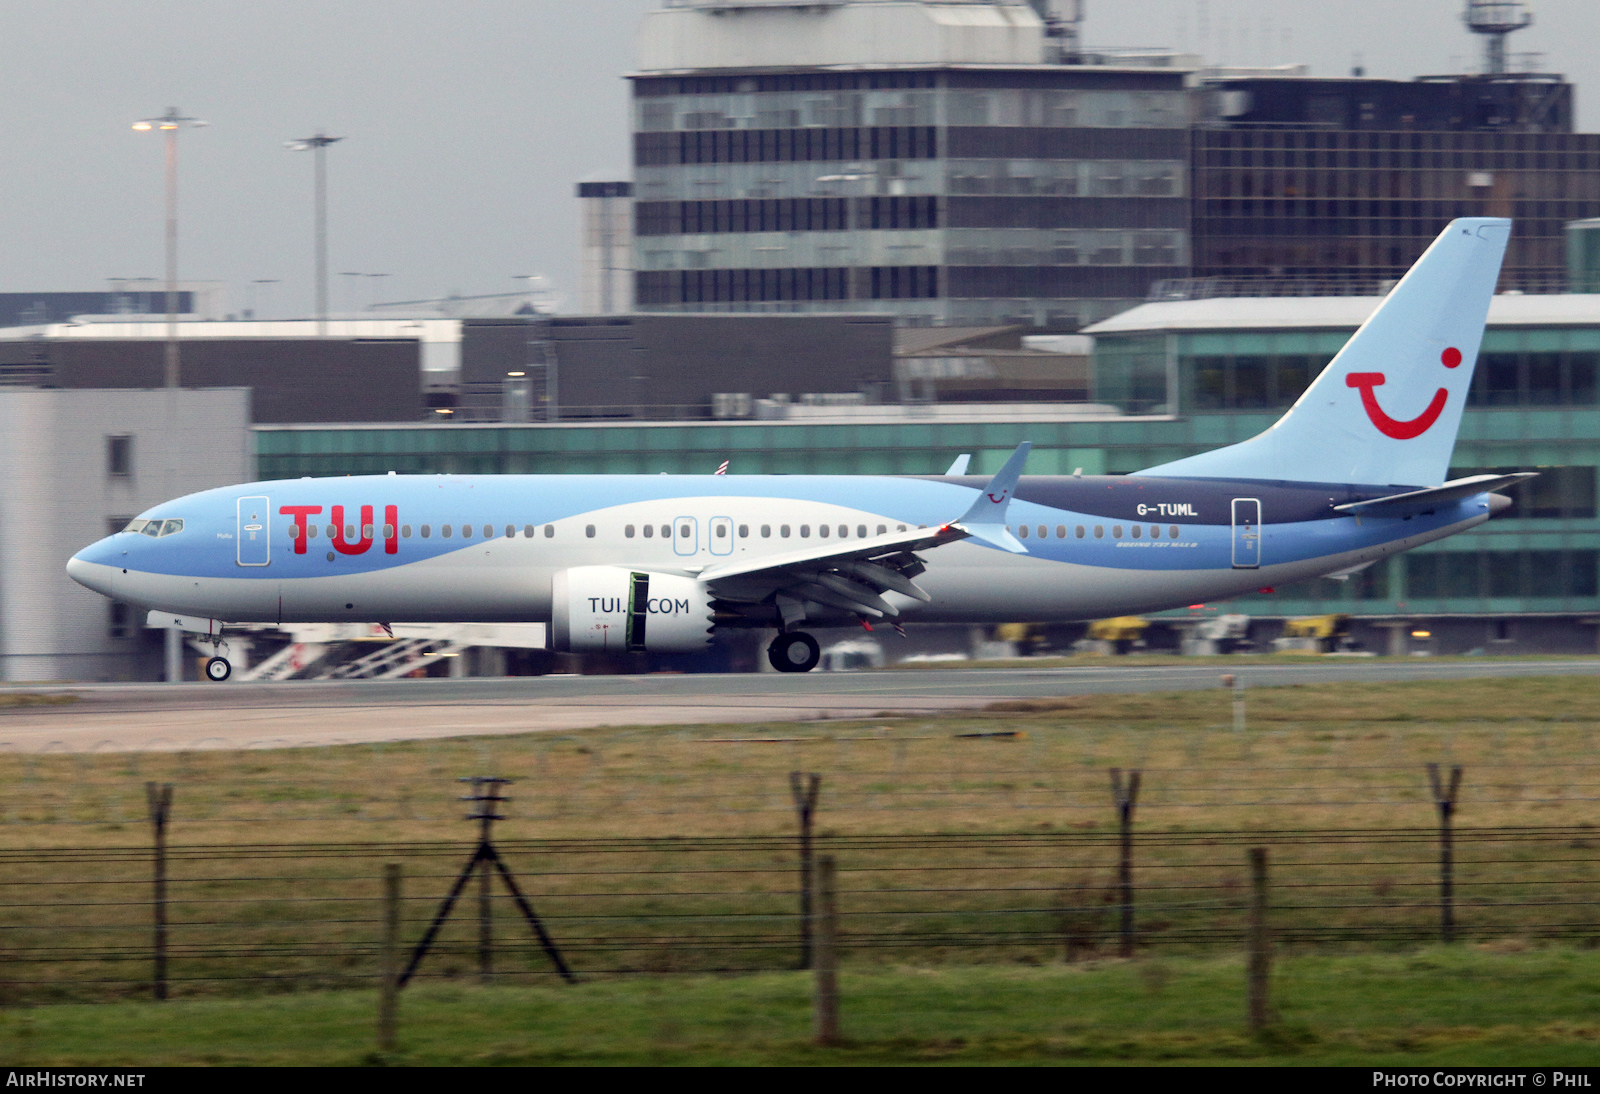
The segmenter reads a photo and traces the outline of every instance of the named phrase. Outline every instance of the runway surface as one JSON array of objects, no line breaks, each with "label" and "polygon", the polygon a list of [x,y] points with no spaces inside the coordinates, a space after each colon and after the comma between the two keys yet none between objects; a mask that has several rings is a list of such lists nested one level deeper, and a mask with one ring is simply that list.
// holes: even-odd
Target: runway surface
[{"label": "runway surface", "polygon": [[1246,688],[1344,681],[1376,682],[1529,676],[1600,675],[1600,658],[1535,661],[1326,661],[1235,665],[1219,659],[1166,665],[937,669],[893,672],[719,675],[588,676],[225,684],[56,685],[44,687],[0,687],[0,693],[72,696],[76,701],[50,706],[0,707],[0,749],[24,752],[64,752],[268,748],[528,732],[566,732],[603,726],[725,724],[923,714],[984,707],[998,701],[1092,694],[1216,689],[1224,672],[1234,673]]}]

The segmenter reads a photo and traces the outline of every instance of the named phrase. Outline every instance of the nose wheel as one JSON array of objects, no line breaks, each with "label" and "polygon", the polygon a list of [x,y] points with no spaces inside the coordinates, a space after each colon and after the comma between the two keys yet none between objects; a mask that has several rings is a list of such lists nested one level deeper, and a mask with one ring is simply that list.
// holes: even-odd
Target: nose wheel
[{"label": "nose wheel", "polygon": [[215,656],[207,660],[205,667],[205,673],[208,679],[214,682],[226,681],[231,676],[231,665],[228,660],[220,656]]},{"label": "nose wheel", "polygon": [[774,669],[781,672],[806,672],[811,670],[820,662],[820,647],[812,636],[804,632],[793,631],[781,633],[770,643],[767,651],[769,660]]}]

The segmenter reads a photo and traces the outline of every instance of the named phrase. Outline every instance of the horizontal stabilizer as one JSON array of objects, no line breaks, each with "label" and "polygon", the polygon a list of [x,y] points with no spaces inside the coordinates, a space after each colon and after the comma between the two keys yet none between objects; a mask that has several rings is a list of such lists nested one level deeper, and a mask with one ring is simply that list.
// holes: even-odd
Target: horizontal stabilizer
[{"label": "horizontal stabilizer", "polygon": [[1436,487],[1334,506],[1337,511],[1362,516],[1403,517],[1428,511],[1445,504],[1481,494],[1493,492],[1538,475],[1534,471],[1502,475],[1479,475],[1451,481]]},{"label": "horizontal stabilizer", "polygon": [[971,453],[958,455],[945,473],[947,477],[962,476],[967,474],[971,457]]}]

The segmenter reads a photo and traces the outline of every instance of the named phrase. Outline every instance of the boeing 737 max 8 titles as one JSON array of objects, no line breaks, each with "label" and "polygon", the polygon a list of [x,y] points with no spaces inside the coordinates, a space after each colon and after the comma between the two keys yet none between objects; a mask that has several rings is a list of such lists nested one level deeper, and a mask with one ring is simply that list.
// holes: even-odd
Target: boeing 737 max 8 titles
[{"label": "boeing 737 max 8 titles", "polygon": [[[1364,567],[1395,553],[1472,528],[1510,502],[1495,492],[1526,475],[1445,479],[1510,228],[1506,219],[1453,221],[1288,412],[1268,431],[1241,443],[1125,476],[1024,477],[1025,441],[991,479],[965,475],[962,460],[945,476],[381,476],[269,481],[196,493],[156,506],[68,562],[69,575],[89,588],[216,639],[224,623],[542,621],[556,650],[698,652],[726,628],[776,628],[768,657],[780,671],[809,671],[819,659],[811,629],[879,621],[945,623],[1078,620],[1159,610]],[[207,675],[225,680],[228,662],[214,656]]]}]

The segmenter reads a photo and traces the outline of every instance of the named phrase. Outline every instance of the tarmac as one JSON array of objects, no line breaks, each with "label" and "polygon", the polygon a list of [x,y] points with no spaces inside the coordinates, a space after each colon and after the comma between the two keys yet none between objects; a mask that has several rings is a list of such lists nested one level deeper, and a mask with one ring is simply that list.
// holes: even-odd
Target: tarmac
[{"label": "tarmac", "polygon": [[0,704],[10,695],[61,697],[55,705],[0,705],[0,748],[26,754],[281,748],[466,736],[576,731],[609,726],[724,725],[922,715],[985,707],[996,702],[1108,693],[1177,692],[1219,688],[1223,673],[1233,673],[1245,689],[1302,683],[1400,681],[1532,676],[1600,675],[1600,658],[1466,661],[1326,659],[1266,664],[1219,658],[1162,665],[966,668],[796,674],[590,676],[256,683],[6,685],[0,688]]}]

